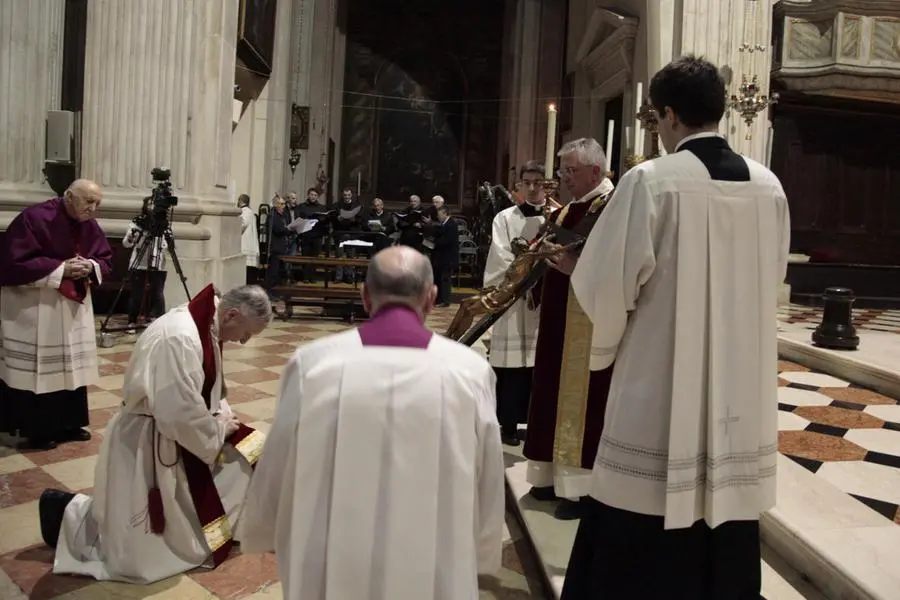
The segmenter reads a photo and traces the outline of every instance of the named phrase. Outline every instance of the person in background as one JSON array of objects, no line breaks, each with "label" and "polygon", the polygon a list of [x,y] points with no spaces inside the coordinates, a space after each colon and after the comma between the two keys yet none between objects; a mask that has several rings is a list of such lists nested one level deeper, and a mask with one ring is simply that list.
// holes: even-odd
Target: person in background
[{"label": "person in background", "polygon": [[[375,247],[376,252],[390,245],[391,241],[390,237],[395,231],[395,218],[393,214],[384,209],[384,201],[380,198],[375,198],[370,212],[367,217],[367,225],[369,229],[384,234],[376,238]],[[376,220],[378,224],[374,229],[372,225]]]},{"label": "person in background", "polygon": [[[323,220],[318,220],[313,229],[299,235],[298,239],[301,256],[316,257],[322,253],[324,238],[328,231],[327,223]],[[320,193],[317,188],[312,187],[307,190],[305,201],[295,207],[294,218],[313,219],[320,219],[315,214],[324,212],[325,208],[320,202]],[[312,282],[315,278],[315,268],[310,265],[303,265],[301,280],[306,283]]]},{"label": "person in background", "polygon": [[279,386],[276,414],[247,496],[237,530],[243,553],[275,552],[285,600],[329,599],[452,600],[478,598],[478,574],[494,574],[501,566],[505,503],[503,454],[495,411],[494,376],[487,362],[471,349],[428,330],[424,324],[436,296],[429,259],[409,247],[395,246],[378,252],[371,261],[361,293],[364,306],[371,318],[365,325],[302,345],[286,365]]},{"label": "person in background", "polygon": [[241,194],[238,198],[238,206],[241,211],[240,217],[241,227],[241,244],[246,263],[246,283],[252,283],[256,278],[256,271],[259,266],[259,247],[257,221],[256,216],[250,206],[250,197],[246,194]]},{"label": "person in background", "polygon": [[269,216],[269,252],[265,277],[265,288],[271,296],[274,287],[278,285],[282,279],[283,266],[280,259],[282,256],[289,255],[291,240],[294,234],[287,227],[290,223],[290,215],[286,209],[285,200],[277,195],[273,202],[274,209]]},{"label": "person in background", "polygon": [[[165,313],[165,304],[164,293],[166,277],[166,259],[165,252],[169,248],[164,236],[151,237],[146,229],[137,223],[130,222],[123,241],[123,248],[133,248],[129,264],[131,283],[128,314],[128,333],[134,333],[142,307],[146,308],[147,322],[151,321]],[[141,223],[147,225],[151,224],[152,214],[152,197],[146,197],[143,202]]]},{"label": "person in background", "polygon": [[445,205],[445,199],[439,195],[435,195],[432,199],[432,205],[426,208],[424,212],[426,217],[431,221],[438,221],[438,210]]},{"label": "person in background", "polygon": [[94,216],[102,201],[102,192],[96,183],[82,179],[74,181],[62,196],[25,208],[9,225],[0,248],[0,417],[0,431],[26,437],[31,448],[52,449],[60,442],[89,440],[92,436],[85,428],[89,422],[87,387],[96,383],[99,377],[91,287],[100,285],[112,270],[112,249]]},{"label": "person in background", "polygon": [[452,286],[452,274],[459,265],[459,235],[457,223],[451,219],[448,206],[443,206],[437,210],[437,219],[435,224],[429,226],[429,230],[434,240],[434,247],[431,254],[431,258],[437,289],[437,306],[446,307],[450,305]]},{"label": "person in background", "polygon": [[[530,292],[526,297],[519,299],[492,326],[489,360],[497,377],[497,407],[503,443],[512,446],[519,446],[518,424],[526,422],[532,384],[540,314]],[[537,236],[544,222],[545,197],[542,187],[544,168],[542,163],[533,160],[525,163],[520,172],[520,190],[521,202],[499,212],[492,221],[492,236],[484,273],[483,287],[499,285],[515,258],[511,241],[517,238],[531,240]]]},{"label": "person in background", "polygon": [[409,205],[406,211],[398,216],[397,227],[399,234],[398,244],[411,247],[421,252],[423,250],[425,218],[421,205],[421,198],[417,195],[411,195],[409,198]]},{"label": "person in background", "polygon": [[[353,190],[348,187],[343,190],[342,198],[333,221],[333,240],[336,257],[355,257],[355,252],[351,249],[341,248],[341,243],[349,240],[364,229],[364,217],[361,204],[354,196]],[[355,269],[350,267],[346,268],[338,266],[335,271],[334,278],[335,282],[355,283]]]}]

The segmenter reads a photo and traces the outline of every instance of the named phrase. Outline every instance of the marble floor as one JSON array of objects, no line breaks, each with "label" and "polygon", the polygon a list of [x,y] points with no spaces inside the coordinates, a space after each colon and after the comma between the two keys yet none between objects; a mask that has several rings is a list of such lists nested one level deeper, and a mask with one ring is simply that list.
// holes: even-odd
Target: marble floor
[{"label": "marble floor", "polygon": [[[53,552],[41,543],[37,512],[37,500],[42,490],[49,487],[91,493],[94,467],[106,424],[120,405],[123,375],[130,356],[133,337],[124,337],[114,347],[100,350],[100,381],[88,391],[93,438],[89,442],[64,444],[51,451],[17,451],[8,437],[0,440],[0,600],[120,600],[146,598],[156,600],[274,600],[282,597],[273,556],[240,555],[239,549],[215,571],[198,570],[148,586],[96,582],[91,579],[51,574]],[[283,365],[297,346],[305,342],[347,328],[343,322],[304,318],[287,322],[277,321],[262,335],[243,346],[227,344],[224,355],[228,400],[244,422],[261,430],[267,430],[274,413],[276,388]],[[508,513],[502,570],[498,576],[481,578],[481,599],[500,600],[544,599],[548,596],[530,546],[515,519]],[[428,321],[434,331],[444,331],[455,313],[455,308],[438,309]]]},{"label": "marble floor", "polygon": [[[880,331],[900,333],[900,310],[886,309],[853,309],[853,324],[859,329],[874,331]],[[792,324],[806,324],[817,325],[821,322],[822,314],[822,308],[792,304],[778,308],[778,317],[781,321]]]}]

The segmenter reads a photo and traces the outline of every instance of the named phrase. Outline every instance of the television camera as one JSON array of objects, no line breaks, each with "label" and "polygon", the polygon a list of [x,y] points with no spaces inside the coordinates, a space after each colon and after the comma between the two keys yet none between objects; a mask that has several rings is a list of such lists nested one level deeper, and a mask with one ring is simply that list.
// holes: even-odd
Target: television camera
[{"label": "television camera", "polygon": [[178,197],[172,193],[171,170],[166,168],[152,168],[151,174],[154,185],[150,196],[144,199],[144,208],[139,216],[134,218],[133,222],[151,237],[159,237],[164,235],[166,231],[170,230],[169,211],[178,205]]}]

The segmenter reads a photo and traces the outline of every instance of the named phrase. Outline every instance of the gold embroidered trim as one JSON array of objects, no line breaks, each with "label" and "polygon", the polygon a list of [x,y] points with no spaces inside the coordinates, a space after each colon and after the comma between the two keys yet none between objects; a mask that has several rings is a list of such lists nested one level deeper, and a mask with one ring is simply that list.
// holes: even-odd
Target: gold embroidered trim
[{"label": "gold embroidered trim", "polygon": [[260,457],[266,437],[261,431],[253,431],[235,446],[236,450],[247,460],[250,465],[254,465]]},{"label": "gold embroidered trim", "polygon": [[206,540],[210,549],[213,553],[220,548],[232,538],[232,534],[227,515],[223,515],[202,528]]},{"label": "gold embroidered trim", "polygon": [[565,333],[557,406],[556,424],[554,440],[553,463],[573,467],[581,467],[582,453],[588,392],[590,380],[590,364],[592,333],[592,325],[590,320],[581,308],[570,285],[567,299]]}]

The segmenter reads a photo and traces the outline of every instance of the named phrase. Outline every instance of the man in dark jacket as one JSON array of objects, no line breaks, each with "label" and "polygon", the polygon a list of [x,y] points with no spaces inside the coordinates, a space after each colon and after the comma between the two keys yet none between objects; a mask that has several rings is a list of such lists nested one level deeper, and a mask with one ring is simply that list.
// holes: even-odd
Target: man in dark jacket
[{"label": "man in dark jacket", "polygon": [[291,245],[294,235],[288,228],[291,221],[290,215],[286,209],[284,198],[277,197],[273,200],[274,209],[269,218],[270,224],[267,266],[264,283],[267,291],[271,294],[271,290],[279,283],[281,270],[281,257],[291,253]]},{"label": "man in dark jacket", "polygon": [[451,219],[448,207],[442,206],[437,211],[437,222],[429,228],[434,238],[434,248],[431,254],[431,258],[434,275],[434,279],[438,289],[437,300],[438,306],[444,307],[449,306],[451,293],[452,272],[459,266],[459,237],[457,223]]}]

